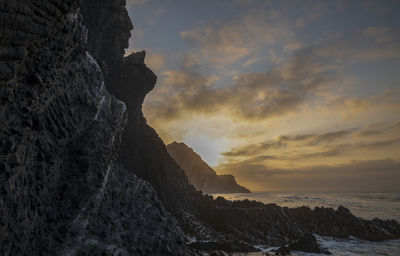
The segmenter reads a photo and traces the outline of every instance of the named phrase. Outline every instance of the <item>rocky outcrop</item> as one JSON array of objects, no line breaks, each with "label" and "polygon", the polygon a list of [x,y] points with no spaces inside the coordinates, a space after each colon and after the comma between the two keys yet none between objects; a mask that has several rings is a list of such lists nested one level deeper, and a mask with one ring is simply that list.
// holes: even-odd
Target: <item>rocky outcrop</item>
[{"label": "rocky outcrop", "polygon": [[141,110],[145,95],[154,87],[156,80],[156,76],[144,63],[145,52],[138,52],[125,58],[123,65],[118,66],[119,72],[112,73],[111,80],[114,81],[110,86],[110,90],[118,97],[126,102],[128,110],[128,123],[124,133],[119,159],[124,166],[135,172],[135,174],[151,183],[157,192],[159,197],[170,210],[175,212],[183,208],[190,209],[195,208],[195,202],[190,194],[195,192],[194,188],[187,182],[187,178],[183,170],[177,166],[175,162],[169,155],[164,144],[157,134],[154,129],[148,126]]},{"label": "rocky outcrop", "polygon": [[336,210],[330,208],[318,207],[313,210],[307,207],[290,208],[278,206],[274,204],[270,204],[266,205],[260,202],[244,200],[231,202],[219,197],[210,206],[209,211],[213,217],[206,220],[217,232],[232,235],[246,241],[252,241],[256,244],[262,244],[279,245],[292,243],[299,239],[307,233],[329,236],[345,238],[352,236],[367,240],[376,241],[381,241],[391,239],[395,239],[400,237],[400,224],[394,220],[383,221],[378,219],[370,220],[365,220],[355,216],[347,209],[341,206]]},{"label": "rocky outcrop", "polygon": [[288,248],[291,251],[300,251],[313,253],[326,254],[330,255],[331,254],[328,249],[322,247],[318,244],[316,239],[315,236],[309,233],[306,233],[300,240],[296,242],[289,245]]},{"label": "rocky outcrop", "polygon": [[[28,0],[6,0],[0,2],[0,194],[0,255],[182,255],[186,253],[183,236],[174,218],[167,213],[151,186],[117,163],[122,131],[126,123],[127,114],[125,104],[109,94],[104,85],[104,75],[87,46],[87,32],[79,9],[80,1],[51,0],[44,1]],[[118,6],[120,11],[108,10],[121,17],[126,13],[124,1],[96,1],[84,0],[86,6],[100,2]],[[123,59],[121,51],[116,58]],[[90,41],[96,40],[94,32]],[[115,48],[121,49],[127,42]]]},{"label": "rocky outcrop", "polygon": [[107,0],[86,0],[82,2],[80,12],[84,17],[84,24],[88,31],[88,48],[99,64],[103,72],[107,89],[108,88],[113,86],[110,85],[116,81],[110,80],[110,74],[115,73],[119,73],[118,67],[123,65],[125,49],[129,47],[129,40],[133,27],[127,11],[125,7],[126,0],[115,0],[111,1]]},{"label": "rocky outcrop", "polygon": [[291,255],[291,251],[298,251],[311,253],[322,254],[331,255],[330,251],[327,249],[322,247],[318,244],[316,239],[315,236],[309,233],[307,233],[297,241],[287,246],[286,245],[281,247],[276,250],[272,250],[275,254],[280,256]]},{"label": "rocky outcrop", "polygon": [[204,194],[227,193],[250,193],[250,190],[242,186],[238,185],[233,175],[219,175],[205,162],[202,159],[195,151],[183,143],[174,142],[166,146],[168,151],[168,152],[177,163],[185,172],[188,177],[188,181],[198,190],[201,190]]}]

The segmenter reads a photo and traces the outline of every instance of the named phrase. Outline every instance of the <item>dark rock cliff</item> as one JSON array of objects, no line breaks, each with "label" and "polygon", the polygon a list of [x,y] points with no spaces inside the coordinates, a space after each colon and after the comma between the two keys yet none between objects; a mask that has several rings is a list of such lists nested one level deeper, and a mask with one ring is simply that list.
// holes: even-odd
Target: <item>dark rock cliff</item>
[{"label": "dark rock cliff", "polygon": [[[168,154],[164,144],[152,127],[148,126],[142,112],[142,104],[147,93],[153,89],[157,79],[156,75],[144,64],[145,52],[139,52],[123,58],[124,49],[128,47],[128,41],[132,27],[128,14],[125,8],[125,0],[110,1],[100,0],[84,1],[81,11],[84,17],[84,21],[89,31],[89,50],[100,64],[104,74],[106,87],[112,94],[126,103],[128,110],[128,122],[123,137],[119,158],[124,166],[131,170],[140,177],[150,182],[157,192],[160,198],[169,209],[180,209],[183,205],[192,210],[195,206],[192,197],[187,193],[196,193],[193,188],[188,188],[187,178],[183,171],[177,166]],[[91,36],[95,40],[90,40]]]},{"label": "dark rock cliff", "polygon": [[[0,3],[0,255],[167,255],[186,254],[183,237],[174,219],[164,209],[150,185],[119,165],[117,161],[121,138],[127,115],[125,104],[107,92],[102,71],[91,53],[91,47],[95,48],[94,53],[113,59],[122,59],[131,24],[125,19],[123,27],[124,35],[110,34],[108,30],[101,34],[102,38],[97,40],[95,31],[89,34],[89,52],[87,44],[87,31],[78,8],[82,5],[79,1],[51,0],[46,1],[28,0],[17,1],[5,0]],[[110,21],[118,23],[115,19],[127,17],[123,1],[85,1],[84,9],[101,2],[118,8],[101,9],[105,17],[105,11],[112,13]],[[104,47],[97,44],[105,39],[105,34],[123,42],[119,44],[109,40]],[[93,8],[92,18],[96,16],[99,9]],[[116,50],[108,53],[104,50],[108,47]],[[109,63],[107,58],[103,66]]]},{"label": "dark rock cliff", "polygon": [[201,190],[204,194],[227,193],[250,193],[250,190],[237,184],[234,175],[218,175],[207,163],[202,160],[200,156],[184,143],[173,142],[167,146],[168,152],[177,163],[185,172],[188,177],[188,181],[198,190]]}]

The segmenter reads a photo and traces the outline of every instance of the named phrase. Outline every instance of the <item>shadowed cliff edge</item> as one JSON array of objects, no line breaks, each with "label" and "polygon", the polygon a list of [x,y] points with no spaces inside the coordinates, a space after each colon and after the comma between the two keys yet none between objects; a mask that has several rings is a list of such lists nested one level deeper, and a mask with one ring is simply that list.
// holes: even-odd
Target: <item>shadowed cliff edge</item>
[{"label": "shadowed cliff edge", "polygon": [[[289,208],[247,200],[233,202],[204,195],[189,184],[184,172],[169,155],[165,145],[154,130],[148,126],[141,110],[144,97],[156,84],[156,75],[144,64],[145,52],[139,52],[123,58],[132,27],[125,6],[125,0],[87,0],[83,1],[61,0],[6,0],[0,2],[0,168],[0,255],[199,255],[200,251],[223,249],[227,251],[255,251],[254,244],[280,245],[292,243],[308,233],[339,237],[354,236],[369,240],[378,241],[400,237],[400,225],[394,220],[364,220],[353,215],[345,208]],[[188,237],[194,238],[198,241],[189,243]]]}]

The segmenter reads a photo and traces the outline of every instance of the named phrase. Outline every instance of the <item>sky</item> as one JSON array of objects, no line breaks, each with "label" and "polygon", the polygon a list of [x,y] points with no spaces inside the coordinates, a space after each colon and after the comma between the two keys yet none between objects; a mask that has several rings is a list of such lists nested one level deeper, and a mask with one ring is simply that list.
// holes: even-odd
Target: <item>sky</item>
[{"label": "sky", "polygon": [[233,174],[239,183],[255,191],[400,191],[400,18],[400,1],[380,0],[323,1],[215,0],[127,0],[128,11],[134,25],[128,53],[146,49],[146,64],[156,73],[158,80],[155,89],[147,95],[142,109],[149,124],[154,127],[166,144],[177,141],[186,143],[220,174]]}]

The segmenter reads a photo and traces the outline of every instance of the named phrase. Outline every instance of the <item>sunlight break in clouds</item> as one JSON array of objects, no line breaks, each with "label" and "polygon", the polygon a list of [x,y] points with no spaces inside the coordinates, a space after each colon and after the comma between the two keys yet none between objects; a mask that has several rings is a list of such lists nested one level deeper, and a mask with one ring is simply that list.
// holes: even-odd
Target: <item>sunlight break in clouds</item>
[{"label": "sunlight break in clouds", "polygon": [[[295,8],[283,1],[260,1],[210,2],[195,3],[193,11],[187,4],[185,13],[176,13],[173,7],[154,1],[146,3],[150,9],[163,9],[164,21],[158,27],[145,21],[137,28],[144,32],[137,41],[150,49],[146,62],[158,74],[158,82],[154,90],[147,96],[143,109],[148,121],[167,143],[177,140],[186,142],[221,173],[232,173],[236,175],[238,182],[254,189],[267,190],[294,189],[366,189],[370,186],[377,190],[384,187],[388,189],[400,184],[393,180],[398,177],[400,156],[400,131],[396,125],[400,111],[400,71],[400,24],[386,22],[397,15],[391,8],[391,3],[370,5],[360,1],[352,5],[335,1],[324,2],[316,1],[311,5],[301,3]],[[138,5],[131,10],[137,14],[148,9]],[[372,169],[380,166],[381,172]],[[385,10],[384,16],[377,9]],[[219,12],[213,12],[217,5]],[[167,31],[169,41],[165,41]],[[358,181],[359,185],[351,186]]]}]

